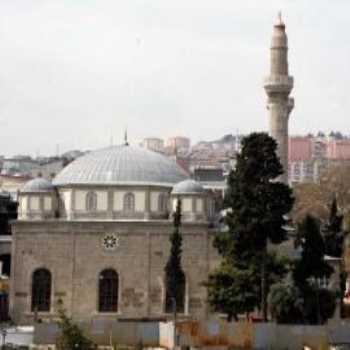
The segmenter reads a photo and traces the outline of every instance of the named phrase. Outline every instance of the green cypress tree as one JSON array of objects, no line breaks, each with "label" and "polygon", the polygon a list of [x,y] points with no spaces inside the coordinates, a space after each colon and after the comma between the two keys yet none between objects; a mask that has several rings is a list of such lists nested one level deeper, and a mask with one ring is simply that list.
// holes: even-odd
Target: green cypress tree
[{"label": "green cypress tree", "polygon": [[324,260],[326,250],[324,241],[320,231],[320,221],[309,215],[298,225],[297,245],[302,247],[301,259],[296,262],[293,274],[296,287],[300,290],[303,297],[303,306],[304,318],[307,323],[314,324],[322,324],[333,315],[336,306],[335,299],[335,293],[323,287],[320,283],[323,279],[328,279],[333,272],[333,268]]},{"label": "green cypress tree", "polygon": [[[229,231],[217,235],[214,243],[225,260],[223,264],[229,263],[235,268],[247,272],[260,270],[259,281],[261,294],[259,298],[264,319],[266,320],[267,312],[267,305],[268,279],[269,269],[267,263],[268,259],[267,248],[268,242],[278,244],[286,240],[286,232],[284,228],[286,222],[285,215],[292,209],[293,199],[290,188],[277,180],[283,172],[282,166],[276,154],[277,145],[275,140],[264,133],[253,133],[243,139],[241,152],[237,157],[236,168],[232,170],[228,178],[228,187],[225,198],[225,206],[227,210],[226,221]],[[208,293],[214,293],[215,287],[212,283]],[[246,288],[254,288],[248,284]]]},{"label": "green cypress tree", "polygon": [[181,265],[182,247],[182,236],[180,231],[181,223],[181,201],[179,198],[177,201],[176,210],[173,216],[173,222],[174,230],[170,238],[171,247],[170,254],[168,261],[165,267],[165,274],[166,296],[166,311],[169,312],[173,311],[173,305],[174,299],[176,302],[176,308],[178,312],[184,312],[185,286],[185,275]]},{"label": "green cypress tree", "polygon": [[343,216],[338,213],[338,207],[336,197],[334,197],[331,206],[328,222],[323,233],[325,244],[325,254],[330,256],[337,257],[341,257],[343,253],[344,233],[342,227],[343,220]]},{"label": "green cypress tree", "polygon": [[297,245],[301,246],[302,249],[301,258],[296,264],[294,272],[294,277],[297,285],[302,286],[306,285],[310,279],[321,279],[324,277],[328,278],[333,273],[333,268],[324,260],[325,252],[325,246],[324,241],[320,232],[320,224],[318,220],[308,214],[303,221],[298,226],[298,230]]}]

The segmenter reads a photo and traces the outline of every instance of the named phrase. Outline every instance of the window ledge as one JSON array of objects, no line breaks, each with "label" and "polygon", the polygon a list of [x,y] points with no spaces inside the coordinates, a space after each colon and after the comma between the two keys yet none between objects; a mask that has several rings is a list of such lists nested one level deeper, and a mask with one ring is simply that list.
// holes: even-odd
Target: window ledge
[{"label": "window ledge", "polygon": [[96,311],[92,313],[92,316],[102,316],[104,317],[109,316],[113,317],[111,316],[119,316],[123,314],[119,311],[107,312],[102,312]]}]

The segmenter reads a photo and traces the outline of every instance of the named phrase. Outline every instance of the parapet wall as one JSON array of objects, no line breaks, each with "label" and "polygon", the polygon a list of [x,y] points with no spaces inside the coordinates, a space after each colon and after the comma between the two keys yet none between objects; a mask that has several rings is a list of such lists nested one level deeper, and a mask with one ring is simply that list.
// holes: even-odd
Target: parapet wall
[{"label": "parapet wall", "polygon": [[[350,323],[340,322],[322,326],[298,325],[278,325],[274,323],[264,323],[236,322],[230,323],[220,320],[210,320],[205,322],[191,321],[177,322],[177,345],[183,347],[192,347],[204,349],[297,349],[301,349],[306,346],[312,349],[328,349],[330,345],[341,344],[350,344]],[[173,322],[127,322],[109,321],[111,322],[82,323],[81,326],[89,337],[98,345],[126,345],[140,347],[162,347],[168,349],[173,349],[174,331]],[[34,337],[34,344],[54,344],[58,333],[57,324],[47,324],[43,323],[36,326]]]}]

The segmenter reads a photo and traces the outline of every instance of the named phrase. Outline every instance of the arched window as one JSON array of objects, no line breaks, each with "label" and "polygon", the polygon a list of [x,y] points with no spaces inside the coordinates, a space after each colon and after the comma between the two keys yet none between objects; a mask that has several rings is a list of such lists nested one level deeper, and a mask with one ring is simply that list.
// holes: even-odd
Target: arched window
[{"label": "arched window", "polygon": [[168,208],[168,196],[164,193],[160,193],[158,199],[158,211],[161,212],[167,212]]},{"label": "arched window", "polygon": [[135,210],[135,197],[133,193],[127,193],[124,195],[123,208],[125,212],[134,212]]},{"label": "arched window", "polygon": [[8,276],[10,276],[11,266],[11,254],[3,254],[1,255],[0,256],[0,261],[2,265],[2,274]]},{"label": "arched window", "polygon": [[119,280],[118,275],[116,271],[112,269],[106,269],[101,272],[99,276],[99,301],[98,299],[99,304],[98,306],[99,312],[118,312],[118,298]]},{"label": "arched window", "polygon": [[33,312],[35,311],[42,312],[46,312],[50,311],[51,301],[51,280],[52,280],[50,271],[46,269],[38,269],[33,273],[32,280],[32,293],[31,308]]},{"label": "arched window", "polygon": [[90,212],[98,210],[97,209],[97,194],[94,192],[91,191],[86,194],[86,210]]},{"label": "arched window", "polygon": [[[180,285],[179,286],[179,296],[177,297],[176,304],[176,311],[179,313],[184,313],[185,311],[186,288],[186,281],[185,281]],[[167,285],[166,287],[165,306],[165,312],[168,313],[173,313],[174,311],[174,299],[173,295],[169,289]]]}]

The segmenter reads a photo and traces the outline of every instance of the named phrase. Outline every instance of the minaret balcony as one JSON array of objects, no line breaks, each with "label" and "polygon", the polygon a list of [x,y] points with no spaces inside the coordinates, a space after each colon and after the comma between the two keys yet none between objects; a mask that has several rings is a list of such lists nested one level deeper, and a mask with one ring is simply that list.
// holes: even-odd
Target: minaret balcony
[{"label": "minaret balcony", "polygon": [[273,75],[266,77],[264,80],[264,87],[267,93],[272,92],[282,92],[289,93],[292,89],[294,84],[294,80],[293,77],[289,76],[281,75]]}]

